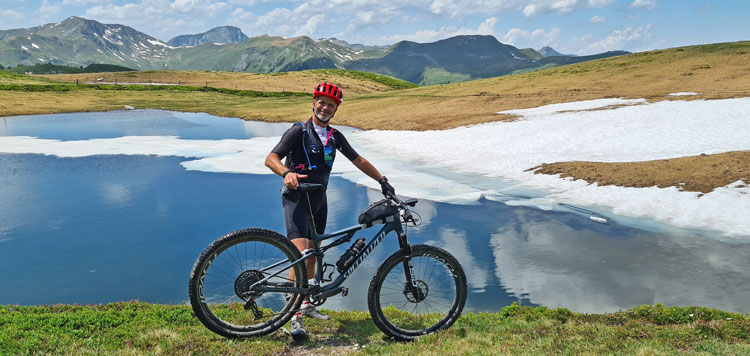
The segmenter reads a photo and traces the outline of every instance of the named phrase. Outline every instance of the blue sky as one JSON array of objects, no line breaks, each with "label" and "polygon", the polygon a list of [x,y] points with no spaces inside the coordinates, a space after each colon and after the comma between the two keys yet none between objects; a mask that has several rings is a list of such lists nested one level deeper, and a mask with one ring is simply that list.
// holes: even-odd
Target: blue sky
[{"label": "blue sky", "polygon": [[335,37],[349,42],[373,45],[387,45],[403,40],[431,42],[461,34],[477,34],[492,35],[502,42],[522,48],[550,46],[561,52],[582,55],[614,50],[641,51],[697,44],[750,40],[750,28],[746,18],[750,11],[750,0],[438,0],[318,0],[296,1],[258,0],[3,0],[0,4],[0,29],[26,28],[63,20],[71,16],[79,16],[105,23],[117,23],[126,25],[164,41],[178,35],[204,32],[216,26],[228,25],[239,26],[249,37],[265,34],[286,37],[305,35],[314,38]]}]

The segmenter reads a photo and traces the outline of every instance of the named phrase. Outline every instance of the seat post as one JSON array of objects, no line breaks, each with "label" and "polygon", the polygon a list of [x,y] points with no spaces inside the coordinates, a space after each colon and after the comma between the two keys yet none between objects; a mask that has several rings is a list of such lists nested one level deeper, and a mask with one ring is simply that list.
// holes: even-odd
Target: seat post
[{"label": "seat post", "polygon": [[308,217],[310,229],[309,234],[310,232],[310,237],[312,240],[313,233],[317,235],[317,230],[315,225],[313,213],[310,200],[309,197],[309,192],[305,192],[304,196],[308,207]]}]

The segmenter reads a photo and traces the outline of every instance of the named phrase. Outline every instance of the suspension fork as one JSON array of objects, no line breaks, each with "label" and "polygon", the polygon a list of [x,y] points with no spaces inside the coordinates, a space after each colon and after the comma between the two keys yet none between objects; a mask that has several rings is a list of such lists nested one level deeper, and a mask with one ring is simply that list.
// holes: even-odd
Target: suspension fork
[{"label": "suspension fork", "polygon": [[413,269],[411,251],[411,247],[407,239],[406,231],[398,231],[398,237],[399,245],[404,254],[404,261],[402,262],[405,274],[406,283],[405,288],[418,302],[424,299],[425,296],[419,291]]}]

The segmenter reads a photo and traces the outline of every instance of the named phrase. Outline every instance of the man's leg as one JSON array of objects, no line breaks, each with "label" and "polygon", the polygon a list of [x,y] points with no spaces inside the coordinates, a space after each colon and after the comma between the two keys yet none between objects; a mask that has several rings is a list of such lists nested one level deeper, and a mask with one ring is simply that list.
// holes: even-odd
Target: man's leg
[{"label": "man's leg", "polygon": [[[301,253],[307,249],[312,249],[313,245],[312,240],[305,238],[297,238],[290,241],[298,248]],[[306,260],[307,278],[310,279],[314,278],[316,259],[314,258],[310,258]],[[289,276],[289,280],[294,281],[295,280],[294,271],[290,269]]]}]

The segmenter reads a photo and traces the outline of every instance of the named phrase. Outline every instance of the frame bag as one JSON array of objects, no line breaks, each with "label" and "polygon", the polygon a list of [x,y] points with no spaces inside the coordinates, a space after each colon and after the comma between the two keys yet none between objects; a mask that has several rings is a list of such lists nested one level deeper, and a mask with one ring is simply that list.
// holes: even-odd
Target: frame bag
[{"label": "frame bag", "polygon": [[397,213],[399,208],[387,199],[383,199],[372,204],[362,213],[360,215],[358,220],[360,224],[367,224],[379,219],[382,219]]}]

